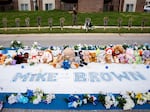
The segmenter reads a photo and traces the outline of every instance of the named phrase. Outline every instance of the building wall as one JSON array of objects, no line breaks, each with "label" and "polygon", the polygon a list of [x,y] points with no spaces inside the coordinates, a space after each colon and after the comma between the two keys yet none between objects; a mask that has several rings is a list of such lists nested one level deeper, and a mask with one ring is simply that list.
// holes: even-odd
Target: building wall
[{"label": "building wall", "polygon": [[102,0],[78,0],[78,11],[81,12],[102,12],[103,11],[103,7],[104,1]]},{"label": "building wall", "polygon": [[18,0],[13,0],[13,8],[14,10],[18,10],[19,9],[18,4]]},{"label": "building wall", "polygon": [[136,12],[143,12],[144,10],[145,0],[137,0],[136,8]]},{"label": "building wall", "polygon": [[145,5],[150,5],[150,0],[146,0],[145,3]]},{"label": "building wall", "polygon": [[18,9],[21,10],[21,4],[28,4],[28,10],[31,11],[31,7],[30,0],[18,0]]},{"label": "building wall", "polygon": [[55,0],[43,0],[43,10],[47,10],[45,8],[45,4],[47,4],[51,3],[52,5],[52,9],[55,9]]},{"label": "building wall", "polygon": [[133,8],[132,11],[128,11],[131,12],[135,12],[136,10],[136,8],[137,0],[126,0],[124,1],[123,12],[126,12],[127,6],[127,4],[133,4]]},{"label": "building wall", "polygon": [[55,9],[61,9],[61,0],[55,0]]},{"label": "building wall", "polygon": [[114,11],[119,11],[120,4],[120,0],[112,0],[113,10]]}]

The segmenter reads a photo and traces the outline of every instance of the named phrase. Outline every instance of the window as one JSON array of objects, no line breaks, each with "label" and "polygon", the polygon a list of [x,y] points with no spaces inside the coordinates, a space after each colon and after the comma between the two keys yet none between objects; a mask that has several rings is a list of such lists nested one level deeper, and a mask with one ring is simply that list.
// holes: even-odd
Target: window
[{"label": "window", "polygon": [[28,4],[21,4],[21,10],[23,11],[27,11],[28,9]]},{"label": "window", "polygon": [[52,10],[53,6],[52,8],[52,3],[48,3],[50,4],[45,4],[45,10]]},{"label": "window", "polygon": [[127,4],[126,7],[126,12],[133,12],[133,4]]}]

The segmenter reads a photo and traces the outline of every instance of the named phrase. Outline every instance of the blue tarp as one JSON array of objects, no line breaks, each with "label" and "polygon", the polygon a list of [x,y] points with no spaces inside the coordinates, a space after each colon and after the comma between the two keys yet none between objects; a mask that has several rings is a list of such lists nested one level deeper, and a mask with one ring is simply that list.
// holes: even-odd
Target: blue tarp
[{"label": "blue tarp", "polygon": [[[8,103],[6,100],[7,96],[11,94],[4,93],[0,93],[0,100],[3,100],[4,102],[4,108],[7,108],[11,109],[9,108],[17,109],[15,108],[22,109],[35,109],[50,110],[106,110],[104,106],[99,102],[97,105],[93,105],[92,103],[85,104],[85,106],[83,103],[83,105],[76,108],[68,108],[68,105],[66,101],[65,102],[65,98],[68,98],[69,94],[58,94],[54,95],[56,96],[56,99],[55,99],[49,104],[44,103],[44,102],[37,104],[28,103],[26,104],[19,103],[9,104]],[[137,105],[132,109],[139,109],[146,110],[150,110],[150,104],[146,103],[148,104],[141,105]],[[111,107],[113,108],[109,108],[112,109],[120,109],[117,107]]]}]

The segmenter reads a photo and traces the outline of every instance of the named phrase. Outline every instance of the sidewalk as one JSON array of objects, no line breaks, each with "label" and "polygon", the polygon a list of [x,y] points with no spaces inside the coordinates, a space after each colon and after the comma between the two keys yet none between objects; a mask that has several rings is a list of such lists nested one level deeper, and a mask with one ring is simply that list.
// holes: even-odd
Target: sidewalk
[{"label": "sidewalk", "polygon": [[[7,27],[7,29],[40,29],[38,28],[42,29],[46,29],[51,27],[45,26],[41,26],[43,27]],[[117,26],[105,26],[107,27],[101,26],[93,26],[93,29],[104,28],[112,28],[116,29],[120,27]],[[77,25],[79,26],[64,26],[63,28],[74,29],[82,29],[85,27],[83,26]],[[133,29],[138,29],[143,27],[140,26],[133,26],[129,28]],[[126,29],[130,27],[126,26],[122,26],[119,28],[126,28]],[[54,26],[51,28],[61,28],[60,26]],[[142,28],[148,28],[146,29],[150,28],[150,26],[146,26]],[[6,29],[4,28],[0,28],[0,30]]]}]

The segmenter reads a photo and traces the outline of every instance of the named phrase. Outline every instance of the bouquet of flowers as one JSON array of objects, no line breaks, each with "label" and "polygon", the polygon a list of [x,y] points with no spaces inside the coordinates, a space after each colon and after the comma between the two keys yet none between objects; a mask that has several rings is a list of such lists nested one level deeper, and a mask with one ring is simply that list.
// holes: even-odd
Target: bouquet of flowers
[{"label": "bouquet of flowers", "polygon": [[24,104],[30,102],[34,104],[39,104],[41,102],[45,102],[43,103],[50,104],[51,103],[54,98],[55,100],[55,95],[53,94],[44,94],[44,92],[40,89],[36,89],[35,91],[28,89],[26,92],[26,93],[11,94],[8,98],[8,103],[10,104],[19,103],[23,103]]},{"label": "bouquet of flowers", "polygon": [[15,40],[13,41],[11,41],[10,49],[11,48],[16,49],[23,48],[23,46],[22,42]]}]

